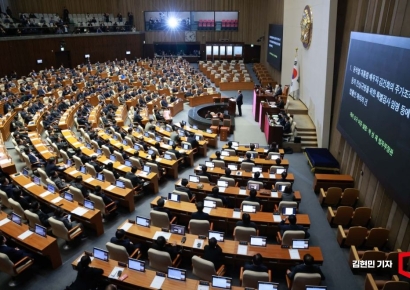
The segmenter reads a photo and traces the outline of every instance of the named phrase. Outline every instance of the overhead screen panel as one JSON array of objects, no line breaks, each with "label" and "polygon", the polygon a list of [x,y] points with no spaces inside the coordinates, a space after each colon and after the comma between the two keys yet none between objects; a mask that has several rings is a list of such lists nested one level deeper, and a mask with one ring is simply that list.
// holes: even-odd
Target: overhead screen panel
[{"label": "overhead screen panel", "polygon": [[269,24],[269,34],[267,44],[268,45],[267,52],[267,60],[270,65],[276,69],[276,70],[281,71],[282,57],[282,53],[283,31],[283,27],[284,26],[280,25]]},{"label": "overhead screen panel", "polygon": [[405,38],[352,32],[351,36],[342,99],[337,128],[385,188],[387,193],[393,197],[398,205],[408,214],[410,214],[410,186],[407,179],[410,168],[410,72],[408,66],[410,62],[410,39]]}]

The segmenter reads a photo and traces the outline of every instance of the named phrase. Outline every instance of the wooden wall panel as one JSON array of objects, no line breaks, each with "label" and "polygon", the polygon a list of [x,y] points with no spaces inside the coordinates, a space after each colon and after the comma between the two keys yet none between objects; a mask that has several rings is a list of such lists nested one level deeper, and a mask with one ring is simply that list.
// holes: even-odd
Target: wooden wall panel
[{"label": "wooden wall panel", "polygon": [[[342,95],[345,68],[347,59],[350,33],[354,31],[410,37],[410,26],[408,20],[410,16],[410,2],[405,0],[347,0],[338,2],[338,10],[346,12],[338,13],[335,62],[335,73],[334,88],[330,146],[330,152],[340,161],[342,173],[351,174],[355,179],[356,184],[361,191],[359,205],[372,207],[372,225],[390,228],[389,242],[390,248],[400,248],[407,250],[410,245],[410,226],[409,219],[390,196],[372,173],[360,159],[354,150],[343,138],[338,130],[336,129]],[[359,174],[363,170],[363,177]]]}]

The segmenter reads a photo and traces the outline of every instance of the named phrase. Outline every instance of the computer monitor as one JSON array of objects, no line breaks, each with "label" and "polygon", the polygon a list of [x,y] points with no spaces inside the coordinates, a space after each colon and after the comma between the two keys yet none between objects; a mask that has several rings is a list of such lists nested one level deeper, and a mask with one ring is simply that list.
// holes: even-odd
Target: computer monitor
[{"label": "computer monitor", "polygon": [[115,186],[116,186],[120,188],[125,188],[125,185],[123,181],[121,180],[116,180]]},{"label": "computer monitor", "polygon": [[109,159],[114,162],[116,161],[116,156],[113,154],[111,154]]},{"label": "computer monitor", "polygon": [[277,290],[279,286],[279,283],[270,282],[266,282],[258,281],[258,286],[257,290]]},{"label": "computer monitor", "polygon": [[137,151],[141,149],[139,144],[134,144],[134,148],[133,146],[134,150],[138,150]]},{"label": "computer monitor", "polygon": [[140,216],[136,216],[136,224],[140,226],[146,227],[150,227],[150,219],[145,218]]},{"label": "computer monitor", "polygon": [[249,182],[248,187],[249,190],[254,189],[258,191],[260,189],[260,185],[255,183],[250,183]]},{"label": "computer monitor", "polygon": [[39,235],[43,237],[46,237],[47,235],[47,228],[43,226],[36,224],[35,225],[35,230],[34,232]]},{"label": "computer monitor", "polygon": [[122,142],[123,145],[127,145],[128,143],[126,139],[125,138]]},{"label": "computer monitor", "polygon": [[231,171],[235,171],[238,170],[238,165],[236,164],[231,163],[227,165],[228,167]]},{"label": "computer monitor", "polygon": [[157,142],[161,142],[162,138],[160,136],[156,136],[155,139]]},{"label": "computer monitor", "polygon": [[276,174],[283,174],[281,173],[286,172],[286,169],[282,168],[278,168],[277,170],[276,168]]},{"label": "computer monitor", "polygon": [[206,129],[206,132],[211,134],[212,132],[212,130],[210,129]]},{"label": "computer monitor", "polygon": [[327,286],[314,286],[306,285],[306,290],[326,290],[327,288]]},{"label": "computer monitor", "polygon": [[145,137],[150,137],[149,133],[147,132],[145,133],[144,134]]},{"label": "computer monitor", "polygon": [[216,201],[210,200],[205,199],[204,202],[204,207],[212,208],[216,208],[217,204],[216,206]]},{"label": "computer monitor", "polygon": [[286,187],[286,185],[282,185],[279,187],[279,191],[283,191],[281,192],[285,191]]},{"label": "computer monitor", "polygon": [[232,141],[232,147],[239,147],[239,142],[235,141]]},{"label": "computer monitor", "polygon": [[86,148],[88,149],[92,149],[92,145],[90,143],[86,143]]},{"label": "computer monitor", "polygon": [[82,174],[86,174],[86,167],[84,166],[80,166],[80,170],[79,170]]},{"label": "computer monitor", "polygon": [[174,142],[173,140],[168,140],[168,145],[171,146],[175,143]]},{"label": "computer monitor", "polygon": [[195,140],[197,141],[201,141],[201,136],[197,135],[195,135]]},{"label": "computer monitor", "polygon": [[251,238],[250,245],[253,246],[257,246],[266,247],[266,243],[267,237],[261,236],[251,236]]},{"label": "computer monitor", "polygon": [[21,216],[13,212],[11,214],[11,220],[15,223],[19,225],[23,224],[22,223],[22,221]]},{"label": "computer monitor", "polygon": [[190,148],[189,144],[183,144],[183,149],[185,150],[189,150]]},{"label": "computer monitor", "polygon": [[213,162],[209,161],[205,161],[205,165],[209,168],[214,168],[215,166]]},{"label": "computer monitor", "polygon": [[179,131],[179,136],[181,137],[185,137],[185,133],[183,131]]},{"label": "computer monitor", "polygon": [[256,153],[250,153],[251,157],[251,159],[254,159],[258,157],[258,154]]},{"label": "computer monitor", "polygon": [[259,148],[259,143],[250,143],[250,146],[254,145],[256,150],[257,149]]},{"label": "computer monitor", "polygon": [[242,211],[248,213],[256,213],[256,206],[254,205],[244,204],[242,207]]},{"label": "computer monitor", "polygon": [[94,207],[94,202],[90,200],[84,199],[84,207],[91,210],[94,210],[95,206]]},{"label": "computer monitor", "polygon": [[155,152],[153,151],[155,150],[149,149],[147,153],[149,154],[147,155],[151,155]]},{"label": "computer monitor", "polygon": [[222,150],[221,152],[221,156],[230,156],[229,152],[225,150]]},{"label": "computer monitor", "polygon": [[114,140],[118,140],[118,136],[116,135],[114,135],[113,138]]},{"label": "computer monitor", "polygon": [[288,216],[291,215],[295,215],[296,213],[296,208],[288,207],[282,207],[282,215]]},{"label": "computer monitor", "polygon": [[180,202],[180,195],[178,194],[172,193],[168,193],[168,200],[176,202]]},{"label": "computer monitor", "polygon": [[307,239],[293,239],[292,242],[292,248],[295,249],[308,249],[309,247],[309,240]]},{"label": "computer monitor", "polygon": [[196,130],[198,129],[197,125],[193,125],[192,128]]},{"label": "computer monitor", "polygon": [[200,179],[199,176],[193,175],[189,175],[189,182],[198,183],[199,183]]},{"label": "computer monitor", "polygon": [[99,147],[96,151],[97,155],[102,155],[102,151]]},{"label": "computer monitor", "polygon": [[212,278],[212,287],[224,289],[231,289],[232,285],[232,278],[228,277],[225,277],[213,275]]},{"label": "computer monitor", "polygon": [[22,173],[23,175],[27,177],[29,174],[28,170],[25,168],[23,168]]},{"label": "computer monitor", "polygon": [[185,281],[186,279],[186,270],[170,267],[168,267],[167,277],[171,279],[182,281]]},{"label": "computer monitor", "polygon": [[100,181],[104,181],[105,179],[103,173],[97,173],[96,179]]},{"label": "computer monitor", "polygon": [[129,160],[125,160],[125,164],[123,165],[130,167],[132,167],[132,162]]},{"label": "computer monitor", "polygon": [[262,167],[257,166],[253,166],[252,169],[252,171],[253,173],[258,172],[262,173],[263,170]]},{"label": "computer monitor", "polygon": [[170,228],[170,232],[175,234],[182,235],[184,236],[185,234],[185,226],[178,225],[172,224],[171,224]]},{"label": "computer monitor", "polygon": [[64,191],[63,198],[66,199],[68,201],[73,202],[74,198],[73,199],[73,194],[70,194],[72,193],[66,191],[65,193]]},{"label": "computer monitor", "polygon": [[167,127],[164,129],[168,132],[171,132],[173,130],[171,128]]},{"label": "computer monitor", "polygon": [[67,164],[67,168],[68,167],[72,166],[73,163],[71,159],[67,159],[66,166]]},{"label": "computer monitor", "polygon": [[37,185],[41,185],[40,178],[36,176],[33,177],[33,182]]},{"label": "computer monitor", "polygon": [[129,258],[128,261],[128,267],[129,269],[141,272],[145,272],[145,262],[140,260]]},{"label": "computer monitor", "polygon": [[49,184],[47,186],[47,190],[52,193],[54,194],[55,192],[55,187],[53,185]]},{"label": "computer monitor", "polygon": [[271,160],[275,160],[279,158],[280,160],[280,155],[274,155],[276,154],[272,155],[271,156]]},{"label": "computer monitor", "polygon": [[218,180],[217,182],[217,186],[220,187],[228,187],[228,181],[222,180]]},{"label": "computer monitor", "polygon": [[143,166],[143,171],[149,174],[151,171],[151,167],[146,165]]},{"label": "computer monitor", "polygon": [[172,158],[170,154],[166,153],[164,153],[164,159],[168,160],[172,160]]},{"label": "computer monitor", "polygon": [[209,231],[208,235],[208,239],[211,239],[213,237],[219,242],[224,242],[224,234],[223,232],[213,231]]},{"label": "computer monitor", "polygon": [[108,251],[104,250],[94,247],[93,250],[93,254],[94,258],[104,261],[108,262],[109,258],[108,253]]}]

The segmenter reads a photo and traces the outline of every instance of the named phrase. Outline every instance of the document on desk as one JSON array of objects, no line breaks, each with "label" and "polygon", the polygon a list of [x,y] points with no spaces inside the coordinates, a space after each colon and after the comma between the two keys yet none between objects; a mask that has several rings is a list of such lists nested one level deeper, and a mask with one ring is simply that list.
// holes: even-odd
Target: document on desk
[{"label": "document on desk", "polygon": [[156,161],[157,161],[159,162],[163,159],[158,157],[157,156]]},{"label": "document on desk", "polygon": [[101,163],[104,163],[106,165],[111,162],[113,162],[109,159],[106,160]]},{"label": "document on desk", "polygon": [[264,177],[263,173],[260,173],[260,178],[264,178]]},{"label": "document on desk", "polygon": [[57,203],[61,201],[63,199],[61,197],[57,197],[52,200],[50,201],[53,203]]},{"label": "document on desk", "polygon": [[264,153],[267,153],[268,151],[268,149],[264,149]]},{"label": "document on desk", "polygon": [[209,290],[209,286],[203,285],[198,284],[197,290]]},{"label": "document on desk", "polygon": [[50,151],[46,150],[44,150],[39,153],[43,154],[48,153]]},{"label": "document on desk", "polygon": [[204,207],[203,212],[210,214],[210,213],[212,209],[213,208],[208,207]]},{"label": "document on desk", "polygon": [[39,195],[40,197],[44,198],[49,195],[53,193],[50,193],[52,192],[46,191]]},{"label": "document on desk", "polygon": [[275,179],[276,177],[276,175],[274,174],[269,174],[269,178],[271,179]]},{"label": "document on desk", "polygon": [[152,239],[155,240],[160,236],[162,236],[166,239],[168,240],[171,236],[171,233],[167,232],[160,231],[156,231],[156,233],[154,235]]},{"label": "document on desk", "polygon": [[273,215],[273,221],[276,222],[281,222],[281,216],[279,215]]},{"label": "document on desk", "polygon": [[219,192],[225,192],[226,188],[227,187],[219,187]]},{"label": "document on desk", "polygon": [[278,192],[276,191],[272,191],[271,193],[271,197],[278,198]]},{"label": "document on desk", "polygon": [[123,169],[127,167],[125,165],[121,165],[117,167],[119,168],[118,169],[122,170]]},{"label": "document on desk", "polygon": [[71,145],[76,146],[81,145],[81,143],[80,142],[76,142]]},{"label": "document on desk", "polygon": [[133,224],[128,222],[127,222],[120,228],[123,229],[124,231],[128,231]]},{"label": "document on desk", "polygon": [[246,245],[238,245],[237,254],[242,255],[247,255],[248,246]]},{"label": "document on desk", "polygon": [[204,240],[202,239],[195,239],[193,244],[192,246],[193,248],[202,249],[202,248],[204,244]]},{"label": "document on desk", "polygon": [[240,189],[239,191],[239,195],[246,195],[246,189]]},{"label": "document on desk", "polygon": [[28,237],[33,234],[33,232],[29,230],[26,231],[18,236],[18,239],[23,240],[27,238]]},{"label": "document on desk", "polygon": [[245,158],[238,158],[238,162],[242,162],[244,159]]},{"label": "document on desk", "polygon": [[233,211],[233,215],[231,216],[234,218],[236,218],[240,219],[241,217],[241,212],[239,211]]},{"label": "document on desk", "polygon": [[9,222],[11,220],[7,218],[3,218],[5,219],[0,220],[0,226],[2,226]]},{"label": "document on desk", "polygon": [[[114,267],[109,276],[109,278],[113,279],[117,279],[121,276],[123,271],[124,271],[124,268],[116,266],[117,267]],[[121,270],[121,274],[119,273]]]},{"label": "document on desk", "polygon": [[85,182],[89,183],[93,181],[95,179],[92,177],[90,177],[86,179]]},{"label": "document on desk", "polygon": [[[77,261],[78,264],[81,260],[81,259],[84,255],[85,254],[81,255],[81,256]],[[94,257],[88,257],[92,260],[90,261],[93,261]]]},{"label": "document on desk", "polygon": [[106,190],[109,191],[113,190],[115,187],[114,185],[111,185],[107,187]]},{"label": "document on desk", "polygon": [[299,261],[300,257],[299,253],[297,249],[289,249],[290,258],[293,259],[298,259]]},{"label": "document on desk", "polygon": [[156,275],[152,282],[150,286],[150,288],[159,289],[161,289],[162,285],[165,280],[165,277],[159,276]]},{"label": "document on desk", "polygon": [[83,216],[87,211],[88,213],[88,209],[86,208],[80,207],[79,207],[75,208],[75,209],[71,211],[71,213],[79,216]]},{"label": "document on desk", "polygon": [[39,144],[34,145],[35,148],[36,146],[36,148],[44,145],[41,143]]},{"label": "document on desk", "polygon": [[79,172],[76,170],[71,170],[73,171],[69,172],[69,174],[75,174]]},{"label": "document on desk", "polygon": [[8,159],[3,159],[5,160],[0,160],[0,165],[8,163],[11,163],[12,161]]},{"label": "document on desk", "polygon": [[31,182],[30,183],[25,185],[25,186],[23,187],[27,189],[35,185],[35,183]]}]

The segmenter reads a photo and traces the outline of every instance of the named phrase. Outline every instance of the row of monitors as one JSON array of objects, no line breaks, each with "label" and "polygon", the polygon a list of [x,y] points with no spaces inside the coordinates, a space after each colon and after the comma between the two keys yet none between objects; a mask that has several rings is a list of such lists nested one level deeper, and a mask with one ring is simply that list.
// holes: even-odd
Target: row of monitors
[{"label": "row of monitors", "polygon": [[[35,226],[32,230],[32,228],[29,229],[38,235],[42,237],[46,237],[47,235],[47,228],[38,224],[35,224]],[[22,217],[19,215],[13,212],[11,212],[8,216],[8,217],[10,220],[18,225],[22,225]]]},{"label": "row of monitors", "polygon": [[[213,287],[223,289],[231,289],[232,285],[232,278],[228,277],[219,276],[213,275],[211,283]],[[167,274],[167,278],[180,281],[186,281],[186,270],[172,267],[168,267]],[[145,272],[146,264],[145,266],[145,261],[138,260],[136,259],[128,258],[128,268],[135,271],[141,272]],[[259,281],[257,290],[277,290],[279,286],[279,283],[269,282],[263,282]],[[108,262],[108,251],[104,250],[94,247],[92,255],[97,259]],[[326,286],[306,286],[305,290],[322,290],[327,289]],[[200,285],[209,286],[209,282],[199,281]],[[165,277],[164,273],[157,272],[155,275]],[[122,272],[118,272],[118,276],[120,276]]]}]

